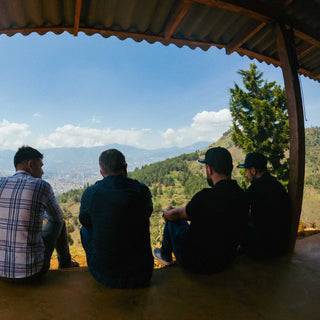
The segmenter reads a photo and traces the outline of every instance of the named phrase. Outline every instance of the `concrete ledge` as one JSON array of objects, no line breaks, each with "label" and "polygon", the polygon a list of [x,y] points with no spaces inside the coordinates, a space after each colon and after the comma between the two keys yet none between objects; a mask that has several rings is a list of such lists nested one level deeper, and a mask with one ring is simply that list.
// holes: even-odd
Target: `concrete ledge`
[{"label": "concrete ledge", "polygon": [[290,320],[303,319],[314,320],[319,319],[320,283],[320,233],[313,236],[297,241],[295,252],[291,257],[265,262],[256,262],[243,255],[225,272],[208,276],[195,275],[185,272],[178,266],[155,270],[150,288],[127,290],[112,289],[102,286],[92,278],[86,268],[69,271],[50,271],[43,281],[37,284],[19,285],[0,281],[0,320],[22,319],[26,320],[31,319],[144,319],[201,319],[272,320]]}]

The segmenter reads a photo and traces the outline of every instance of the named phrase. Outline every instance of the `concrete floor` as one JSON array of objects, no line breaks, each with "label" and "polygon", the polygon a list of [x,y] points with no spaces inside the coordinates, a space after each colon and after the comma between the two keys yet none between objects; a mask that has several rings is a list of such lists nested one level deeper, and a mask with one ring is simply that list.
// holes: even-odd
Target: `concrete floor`
[{"label": "concrete floor", "polygon": [[102,286],[93,279],[85,268],[71,271],[50,271],[41,283],[30,285],[15,285],[0,281],[0,320],[21,319],[25,320],[32,319],[148,319],[173,319],[256,320],[294,320],[299,319],[320,320],[320,233],[297,241],[294,254],[290,257],[268,262],[256,262],[244,256],[238,258],[228,271],[209,276],[194,275],[184,272],[178,265],[154,271],[151,287],[145,289],[125,290],[112,289]]}]

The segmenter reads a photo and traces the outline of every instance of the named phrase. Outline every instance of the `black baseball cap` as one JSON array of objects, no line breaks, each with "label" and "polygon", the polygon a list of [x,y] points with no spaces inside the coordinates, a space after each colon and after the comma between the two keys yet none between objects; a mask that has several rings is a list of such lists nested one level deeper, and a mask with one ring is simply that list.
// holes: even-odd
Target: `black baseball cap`
[{"label": "black baseball cap", "polygon": [[237,168],[245,168],[249,169],[253,167],[253,168],[260,169],[265,169],[267,165],[267,159],[263,154],[256,152],[251,152],[246,155],[245,161],[244,163],[237,166]]},{"label": "black baseball cap", "polygon": [[208,149],[205,155],[205,159],[203,159],[197,160],[201,163],[204,163],[209,165],[215,168],[222,169],[226,169],[227,171],[232,170],[233,166],[232,161],[232,157],[229,151],[226,149],[222,147],[217,147],[209,149]]}]

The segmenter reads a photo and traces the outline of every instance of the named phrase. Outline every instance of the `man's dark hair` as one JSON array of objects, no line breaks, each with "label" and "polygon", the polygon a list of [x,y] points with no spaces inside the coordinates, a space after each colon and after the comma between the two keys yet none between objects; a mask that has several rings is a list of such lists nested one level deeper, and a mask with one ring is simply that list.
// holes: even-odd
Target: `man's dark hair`
[{"label": "man's dark hair", "polygon": [[223,165],[208,165],[217,173],[222,174],[228,176],[230,176],[232,172],[233,168],[233,167],[232,163],[230,166],[230,164],[227,164]]},{"label": "man's dark hair", "polygon": [[99,164],[102,171],[106,175],[118,173],[124,170],[126,165],[125,157],[124,156],[121,152],[116,149],[109,149],[103,152],[102,152],[99,158]]},{"label": "man's dark hair", "polygon": [[15,169],[19,163],[20,164],[26,161],[39,159],[43,159],[43,154],[41,153],[37,150],[29,146],[23,146],[19,148],[14,157],[14,163]]}]

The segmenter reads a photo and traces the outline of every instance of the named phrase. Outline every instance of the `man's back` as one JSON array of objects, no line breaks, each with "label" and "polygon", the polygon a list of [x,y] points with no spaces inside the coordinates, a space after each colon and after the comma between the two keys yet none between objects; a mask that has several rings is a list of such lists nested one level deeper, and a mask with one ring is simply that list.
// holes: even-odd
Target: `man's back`
[{"label": "man's back", "polygon": [[153,265],[153,259],[150,245],[149,218],[152,212],[152,208],[151,195],[149,189],[144,185],[135,180],[130,179],[122,175],[110,175],[87,189],[84,193],[81,201],[80,220],[83,226],[92,231],[93,241],[93,254],[92,261],[88,262],[89,269],[94,276],[112,278],[129,278],[145,274],[147,275],[152,273]]},{"label": "man's back", "polygon": [[[62,211],[56,199],[50,184],[41,179],[44,173],[43,168],[43,155],[37,150],[29,146],[23,146],[19,148],[14,157],[14,164],[16,172],[13,176],[0,179],[0,277],[14,282],[27,281],[33,281],[41,277],[46,274],[50,267],[50,260],[54,249],[56,249],[59,262],[59,268],[79,267],[78,263],[71,260],[68,243],[67,232]],[[42,230],[44,215],[48,220],[46,224]]]},{"label": "man's back", "polygon": [[39,271],[43,265],[44,257],[44,245],[42,239],[42,224],[45,207],[45,200],[48,196],[49,191],[48,184],[44,181],[40,179],[31,177],[29,174],[23,171],[19,171],[13,176],[0,179],[0,276],[8,278],[22,278],[30,276]]},{"label": "man's back", "polygon": [[253,248],[257,247],[257,250],[264,254],[272,256],[273,254],[285,252],[288,246],[290,219],[290,206],[288,194],[279,181],[268,173],[266,173],[260,178],[255,180],[248,189],[248,193],[251,209],[251,218],[255,227],[254,238],[252,241]]},{"label": "man's back", "polygon": [[248,205],[243,191],[234,180],[222,180],[211,188],[204,189],[195,195],[186,208],[188,217],[191,221],[190,228],[186,240],[184,251],[184,257],[185,263],[196,269],[204,268],[204,272],[213,269],[222,269],[236,256],[236,249],[243,235],[245,229],[248,213]]}]

